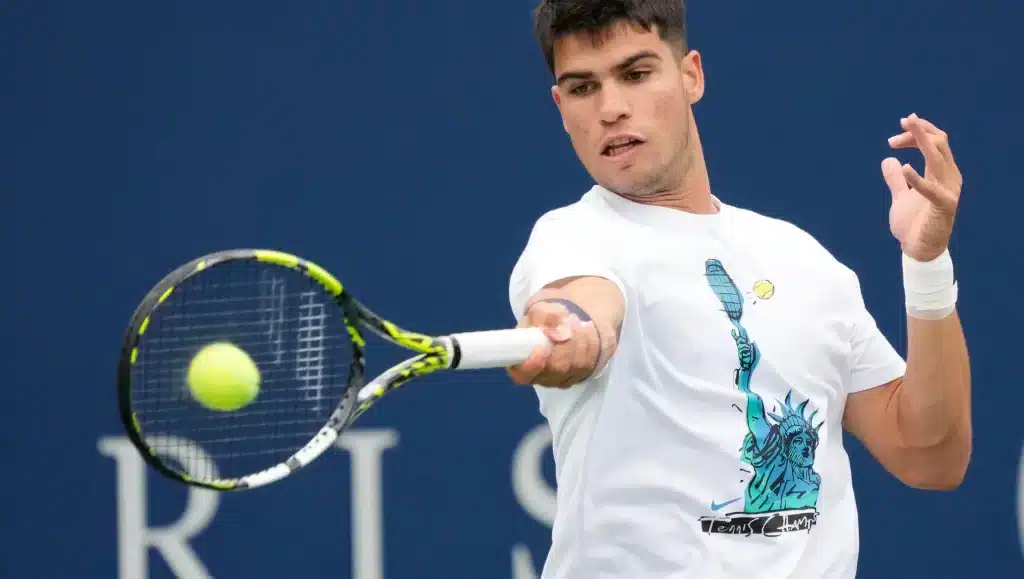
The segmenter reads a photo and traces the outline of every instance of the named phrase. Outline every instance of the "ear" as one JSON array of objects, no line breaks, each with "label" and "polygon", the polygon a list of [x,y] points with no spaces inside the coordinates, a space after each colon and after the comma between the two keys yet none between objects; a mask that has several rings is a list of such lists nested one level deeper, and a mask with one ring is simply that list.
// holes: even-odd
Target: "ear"
[{"label": "ear", "polygon": [[705,82],[700,53],[695,50],[690,50],[682,59],[680,63],[681,75],[684,86],[684,90],[691,104],[695,104],[703,97],[705,86]]},{"label": "ear", "polygon": [[568,129],[566,125],[564,120],[564,116],[561,110],[561,99],[558,85],[552,85],[551,90],[552,98],[563,120],[563,128],[568,134]]}]

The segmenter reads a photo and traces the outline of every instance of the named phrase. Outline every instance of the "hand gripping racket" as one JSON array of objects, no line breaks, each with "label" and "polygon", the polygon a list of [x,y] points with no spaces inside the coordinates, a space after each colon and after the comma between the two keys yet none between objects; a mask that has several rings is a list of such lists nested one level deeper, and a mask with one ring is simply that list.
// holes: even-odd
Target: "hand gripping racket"
[{"label": "hand gripping racket", "polygon": [[[120,416],[129,438],[147,462],[161,474],[185,484],[223,491],[251,489],[281,480],[320,456],[358,417],[389,392],[412,379],[443,370],[498,368],[517,364],[528,358],[533,348],[548,341],[538,328],[464,332],[445,336],[430,336],[408,331],[380,317],[352,297],[335,277],[313,262],[280,251],[240,249],[213,253],[187,262],[160,281],[139,304],[126,332],[119,360],[117,385]],[[251,403],[233,411],[215,411],[198,404],[185,382],[190,362],[203,347],[225,341],[246,352],[259,369],[259,393]],[[365,384],[365,329],[415,354]]]}]

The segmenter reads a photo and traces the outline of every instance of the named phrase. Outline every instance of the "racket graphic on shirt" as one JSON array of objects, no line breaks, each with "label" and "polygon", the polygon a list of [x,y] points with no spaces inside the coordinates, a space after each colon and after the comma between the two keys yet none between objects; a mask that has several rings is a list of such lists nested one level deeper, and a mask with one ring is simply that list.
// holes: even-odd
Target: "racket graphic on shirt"
[{"label": "racket graphic on shirt", "polygon": [[706,277],[709,284],[722,304],[725,312],[734,324],[738,324],[743,314],[743,297],[736,285],[719,260],[710,258],[706,263]]},{"label": "racket graphic on shirt", "polygon": [[750,373],[758,363],[759,351],[755,343],[750,340],[746,330],[740,323],[743,313],[743,296],[736,285],[719,260],[709,259],[706,263],[706,277],[709,284],[721,303],[724,311],[734,326],[732,334],[737,346],[740,366],[734,373],[734,381],[738,386],[741,381],[741,372]]},{"label": "racket graphic on shirt", "polygon": [[[363,413],[388,393],[411,380],[443,370],[499,368],[520,363],[547,339],[539,328],[475,331],[436,336],[412,332],[382,318],[357,301],[333,275],[314,263],[288,253],[254,248],[214,252],[186,263],[164,277],[138,305],[125,334],[118,367],[117,389],[120,418],[130,440],[152,468],[176,482],[221,491],[251,489],[281,480],[316,459]],[[186,386],[186,370],[198,350],[214,342],[229,342],[249,355],[258,368],[260,384],[256,399],[235,411],[215,411],[199,405]],[[414,354],[365,383],[367,331]]]}]

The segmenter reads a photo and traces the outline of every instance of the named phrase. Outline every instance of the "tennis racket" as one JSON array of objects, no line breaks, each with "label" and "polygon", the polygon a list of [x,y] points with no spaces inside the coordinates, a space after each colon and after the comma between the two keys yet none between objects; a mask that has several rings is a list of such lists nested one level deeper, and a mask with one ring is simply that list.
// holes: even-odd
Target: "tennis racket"
[{"label": "tennis racket", "polygon": [[[180,483],[222,491],[253,489],[279,481],[316,459],[364,412],[391,391],[413,379],[439,371],[497,368],[518,364],[528,358],[533,348],[548,341],[538,328],[473,331],[435,337],[409,331],[381,317],[353,298],[336,278],[320,266],[294,255],[273,250],[240,249],[211,253],[184,264],[163,278],[140,302],[127,328],[120,355],[117,380],[119,413],[128,437],[145,459],[158,472]],[[228,342],[247,352],[260,371],[259,395],[250,404],[231,412],[209,410],[194,399],[186,383],[188,365],[199,350],[213,342]],[[415,354],[366,383],[366,330]]]}]

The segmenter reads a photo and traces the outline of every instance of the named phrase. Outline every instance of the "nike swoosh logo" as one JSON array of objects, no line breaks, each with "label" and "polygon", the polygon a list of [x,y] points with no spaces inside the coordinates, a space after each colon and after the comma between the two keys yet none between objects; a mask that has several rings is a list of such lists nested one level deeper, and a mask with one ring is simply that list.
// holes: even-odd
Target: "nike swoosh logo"
[{"label": "nike swoosh logo", "polygon": [[736,498],[731,500],[720,503],[715,503],[717,502],[712,501],[711,506],[711,511],[717,511],[741,499],[740,498]]}]

